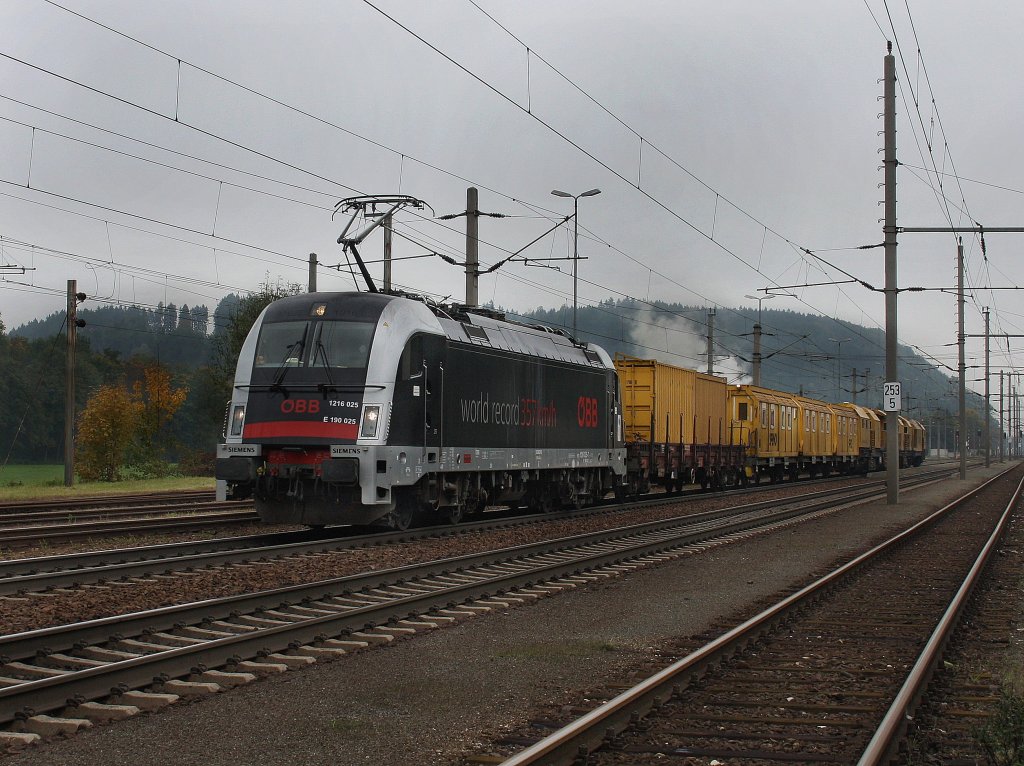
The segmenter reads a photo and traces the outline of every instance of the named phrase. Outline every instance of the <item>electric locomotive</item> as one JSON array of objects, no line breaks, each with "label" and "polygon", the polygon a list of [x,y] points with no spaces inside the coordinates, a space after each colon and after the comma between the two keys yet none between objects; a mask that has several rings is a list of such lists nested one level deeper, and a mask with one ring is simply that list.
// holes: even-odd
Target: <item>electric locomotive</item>
[{"label": "electric locomotive", "polygon": [[318,525],[345,523],[407,527],[417,516],[432,513],[453,523],[492,504],[551,509],[567,504],[580,506],[622,489],[626,469],[618,379],[611,358],[597,345],[579,343],[562,332],[510,322],[496,312],[437,305],[416,296],[367,292],[302,294],[281,299],[268,306],[256,321],[240,351],[223,444],[218,447],[216,474],[234,498],[253,497],[262,521]]}]

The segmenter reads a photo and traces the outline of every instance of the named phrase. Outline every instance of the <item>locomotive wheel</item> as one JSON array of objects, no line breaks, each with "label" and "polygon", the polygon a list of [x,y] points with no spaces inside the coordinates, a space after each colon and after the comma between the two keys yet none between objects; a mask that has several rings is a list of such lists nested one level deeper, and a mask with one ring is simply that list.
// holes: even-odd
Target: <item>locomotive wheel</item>
[{"label": "locomotive wheel", "polygon": [[389,526],[398,531],[405,531],[411,526],[413,515],[411,508],[397,508],[389,515]]},{"label": "locomotive wheel", "polygon": [[565,482],[560,485],[556,506],[553,510],[558,510],[560,506],[569,506],[575,509],[579,509],[583,507],[583,497],[576,486],[569,482]]},{"label": "locomotive wheel", "polygon": [[413,496],[405,495],[397,497],[395,508],[387,517],[387,525],[391,528],[398,531],[405,531],[412,525],[417,506],[417,502]]},{"label": "locomotive wheel", "polygon": [[462,520],[464,516],[464,506],[460,505],[450,506],[441,509],[440,514],[442,522],[454,525],[459,524]]}]

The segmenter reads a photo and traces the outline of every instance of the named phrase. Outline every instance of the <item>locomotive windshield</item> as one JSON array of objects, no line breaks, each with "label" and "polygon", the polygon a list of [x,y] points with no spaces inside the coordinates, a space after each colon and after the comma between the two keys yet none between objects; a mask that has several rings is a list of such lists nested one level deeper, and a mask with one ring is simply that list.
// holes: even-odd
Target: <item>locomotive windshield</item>
[{"label": "locomotive windshield", "polygon": [[287,366],[299,366],[305,350],[305,339],[307,335],[309,322],[295,322],[265,323],[261,329],[256,351],[255,364],[256,368]]},{"label": "locomotive windshield", "polygon": [[365,369],[368,362],[369,352],[375,324],[367,322],[333,321],[286,321],[264,323],[257,344],[255,362],[255,368],[285,368],[292,367]]},{"label": "locomotive windshield", "polygon": [[318,330],[310,356],[310,366],[315,367],[352,368],[365,369],[368,362],[369,352],[375,324],[363,322],[325,321],[319,323]]}]

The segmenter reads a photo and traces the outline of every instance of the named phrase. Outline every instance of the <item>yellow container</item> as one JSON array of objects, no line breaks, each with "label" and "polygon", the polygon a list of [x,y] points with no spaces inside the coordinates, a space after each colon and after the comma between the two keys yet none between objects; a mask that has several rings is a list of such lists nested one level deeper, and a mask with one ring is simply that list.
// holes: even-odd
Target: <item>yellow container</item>
[{"label": "yellow container", "polygon": [[819,400],[796,396],[795,398],[799,403],[801,414],[801,422],[798,429],[800,441],[800,451],[803,456],[816,459],[825,458],[831,458],[835,451],[833,440],[833,413],[830,405]]},{"label": "yellow container", "polygon": [[835,453],[838,458],[856,458],[859,454],[859,428],[860,418],[856,408],[848,403],[831,405],[834,416],[833,442],[835,446]]},{"label": "yellow container", "polygon": [[869,455],[884,449],[883,428],[883,421],[879,418],[880,411],[854,404],[850,406],[856,411],[859,422],[859,448],[862,455]]},{"label": "yellow container", "polygon": [[750,457],[775,459],[795,457],[800,453],[800,432],[802,417],[799,399],[792,394],[749,385],[737,385],[728,390],[731,410],[733,444],[745,446]]},{"label": "yellow container", "polygon": [[730,444],[726,379],[652,360],[618,356],[614,361],[620,380],[625,438],[627,442],[639,442],[699,444]]}]

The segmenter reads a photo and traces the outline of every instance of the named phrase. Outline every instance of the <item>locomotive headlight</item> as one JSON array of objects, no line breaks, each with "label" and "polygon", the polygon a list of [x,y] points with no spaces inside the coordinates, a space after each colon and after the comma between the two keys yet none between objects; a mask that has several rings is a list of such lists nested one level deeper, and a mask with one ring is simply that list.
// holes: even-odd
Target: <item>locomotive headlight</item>
[{"label": "locomotive headlight", "polygon": [[381,407],[380,405],[365,405],[363,409],[360,433],[360,437],[365,438],[375,438],[377,434]]},{"label": "locomotive headlight", "polygon": [[233,408],[230,427],[230,434],[233,436],[241,436],[245,417],[245,405],[237,405]]}]

